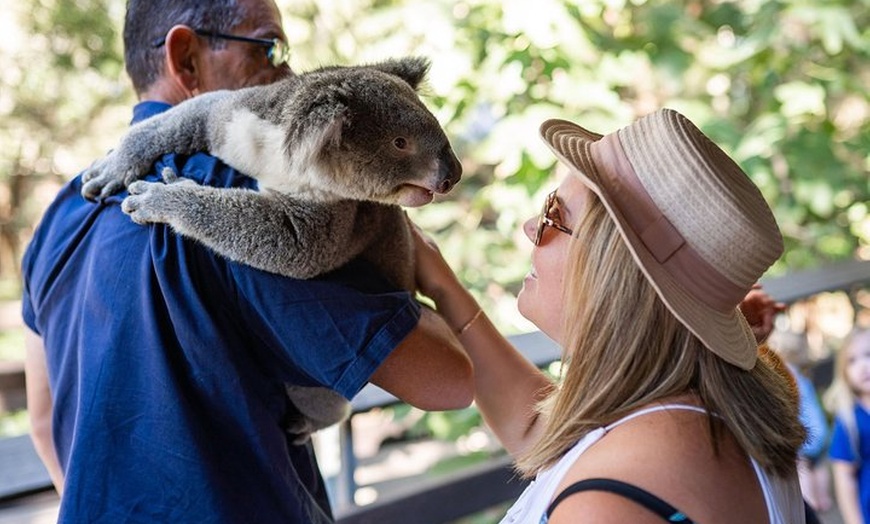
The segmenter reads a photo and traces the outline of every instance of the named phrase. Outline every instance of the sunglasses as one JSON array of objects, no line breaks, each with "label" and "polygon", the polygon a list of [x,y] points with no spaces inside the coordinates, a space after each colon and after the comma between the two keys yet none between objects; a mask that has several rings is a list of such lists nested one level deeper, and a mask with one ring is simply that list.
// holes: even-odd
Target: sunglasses
[{"label": "sunglasses", "polygon": [[535,247],[540,245],[545,227],[551,227],[570,236],[573,235],[573,231],[562,224],[557,205],[557,196],[556,191],[552,191],[547,197],[538,219],[534,242]]},{"label": "sunglasses", "polygon": [[[265,48],[267,58],[273,67],[278,67],[285,64],[289,61],[290,53],[289,45],[277,38],[269,39],[256,38],[233,35],[199,29],[194,29],[195,33],[200,36],[219,39],[244,42],[258,45]],[[154,43],[152,47],[157,48],[164,46],[166,38],[164,37]]]}]

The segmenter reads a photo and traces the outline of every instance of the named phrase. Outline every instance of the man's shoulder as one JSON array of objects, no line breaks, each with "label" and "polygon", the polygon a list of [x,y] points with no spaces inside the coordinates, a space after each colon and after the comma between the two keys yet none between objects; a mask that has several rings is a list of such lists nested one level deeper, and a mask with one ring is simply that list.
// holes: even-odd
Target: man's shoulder
[{"label": "man's shoulder", "polygon": [[183,155],[175,153],[167,153],[155,163],[147,178],[159,179],[164,168],[169,167],[178,175],[192,180],[201,185],[222,188],[239,188],[256,190],[258,185],[256,180],[226,164],[219,158],[206,152],[198,152],[191,155]]},{"label": "man's shoulder", "polygon": [[[172,169],[179,175],[188,178],[202,185],[225,188],[236,188],[257,189],[257,181],[226,164],[217,157],[203,151],[188,155],[182,155],[168,151],[161,158],[156,161],[146,176],[146,180],[155,181],[160,180],[162,171],[166,166]],[[136,104],[133,108],[132,126],[169,110],[173,107],[168,103],[156,101],[143,101]]]}]

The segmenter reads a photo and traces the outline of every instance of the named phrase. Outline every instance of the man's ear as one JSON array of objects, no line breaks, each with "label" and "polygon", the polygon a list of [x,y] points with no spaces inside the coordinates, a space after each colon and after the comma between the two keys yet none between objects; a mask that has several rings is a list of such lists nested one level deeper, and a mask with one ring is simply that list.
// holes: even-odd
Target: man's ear
[{"label": "man's ear", "polygon": [[166,36],[165,44],[166,64],[170,76],[178,85],[192,96],[200,86],[200,54],[202,50],[202,43],[192,28],[185,25],[177,25],[172,27]]}]

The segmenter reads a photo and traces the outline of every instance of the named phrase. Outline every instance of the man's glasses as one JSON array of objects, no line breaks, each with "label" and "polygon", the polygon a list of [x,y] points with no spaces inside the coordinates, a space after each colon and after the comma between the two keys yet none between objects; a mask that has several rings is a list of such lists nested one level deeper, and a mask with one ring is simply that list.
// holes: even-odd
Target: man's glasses
[{"label": "man's glasses", "polygon": [[551,227],[559,231],[569,235],[573,235],[573,231],[561,223],[561,218],[557,206],[557,196],[556,191],[552,191],[547,197],[538,219],[534,242],[535,247],[540,245],[545,227]]},{"label": "man's glasses", "polygon": [[[263,46],[266,50],[267,57],[272,66],[277,67],[285,64],[289,61],[290,53],[289,46],[278,38],[270,39],[266,39],[247,37],[227,34],[199,29],[194,29],[195,33],[200,36],[227,40],[245,42]],[[153,43],[153,48],[159,48],[165,44],[165,36],[159,40]]]}]

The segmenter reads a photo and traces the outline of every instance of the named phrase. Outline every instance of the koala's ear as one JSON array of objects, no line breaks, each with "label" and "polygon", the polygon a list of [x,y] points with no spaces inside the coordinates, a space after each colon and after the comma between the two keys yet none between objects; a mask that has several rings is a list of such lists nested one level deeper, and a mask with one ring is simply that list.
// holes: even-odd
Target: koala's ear
[{"label": "koala's ear", "polygon": [[419,57],[407,57],[405,58],[389,60],[376,64],[371,65],[372,68],[379,70],[398,77],[407,82],[415,91],[425,78],[430,68],[430,62],[427,58]]},{"label": "koala's ear", "polygon": [[324,117],[320,124],[320,134],[317,141],[318,145],[317,149],[321,150],[325,148],[338,146],[341,142],[343,130],[347,121],[349,120],[349,111],[347,107],[343,105],[337,105],[332,108],[328,115],[324,115]]}]

